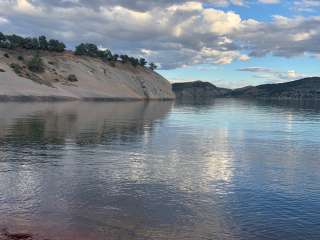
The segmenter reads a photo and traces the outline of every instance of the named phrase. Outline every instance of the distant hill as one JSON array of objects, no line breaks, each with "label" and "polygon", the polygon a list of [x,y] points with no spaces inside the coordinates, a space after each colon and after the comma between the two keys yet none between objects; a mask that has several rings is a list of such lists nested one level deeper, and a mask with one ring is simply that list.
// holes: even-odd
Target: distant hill
[{"label": "distant hill", "polygon": [[209,82],[195,81],[196,82],[192,82],[176,83],[172,84],[172,89],[175,94],[177,99],[190,100],[194,99],[197,100],[207,99],[212,98],[221,97],[231,93],[231,89],[219,88]]},{"label": "distant hill", "polygon": [[275,84],[267,84],[261,85],[254,87],[245,87],[247,88],[236,89],[231,92],[230,96],[235,97],[258,98],[286,99],[320,99],[320,77],[313,77],[311,78],[306,78],[290,82]]},{"label": "distant hill", "polygon": [[273,99],[313,99],[320,100],[320,77],[314,77],[310,78],[306,78],[290,82],[275,84],[267,84],[256,86],[250,86],[233,90],[229,89],[221,88],[217,87],[211,83],[198,81],[194,82],[176,83],[172,85],[172,89],[175,94],[177,99],[204,99],[222,97],[256,98]]}]

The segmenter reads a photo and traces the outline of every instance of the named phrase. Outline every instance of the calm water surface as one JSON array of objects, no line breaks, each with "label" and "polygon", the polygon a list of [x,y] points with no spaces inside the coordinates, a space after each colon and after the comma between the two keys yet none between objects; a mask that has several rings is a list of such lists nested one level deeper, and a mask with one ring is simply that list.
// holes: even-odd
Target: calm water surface
[{"label": "calm water surface", "polygon": [[168,102],[134,103],[5,103],[0,103],[0,227],[7,227],[15,231],[27,231],[52,239],[154,239],[158,240],[181,239],[320,239],[320,107],[313,103],[295,103],[255,102],[225,99],[220,99],[212,102],[200,104],[180,104]]}]

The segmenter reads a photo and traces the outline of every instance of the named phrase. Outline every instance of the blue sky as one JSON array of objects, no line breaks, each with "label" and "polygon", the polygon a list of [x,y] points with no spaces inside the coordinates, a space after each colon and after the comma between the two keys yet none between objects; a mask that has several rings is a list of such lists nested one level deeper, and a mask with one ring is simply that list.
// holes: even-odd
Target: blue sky
[{"label": "blue sky", "polygon": [[[315,58],[304,56],[289,58],[268,56],[260,58],[254,58],[247,62],[236,61],[227,65],[201,65],[191,66],[169,70],[158,70],[158,72],[173,82],[196,81],[196,80],[207,81],[212,83],[218,86],[230,88],[236,88],[251,85],[258,85],[267,83],[284,82],[292,80],[296,80],[300,78],[314,76],[319,76],[319,70],[320,60]],[[277,72],[285,73],[289,71],[295,71],[300,75],[291,79],[277,79],[276,77],[272,76],[264,78],[257,77],[258,74],[250,72],[240,71],[238,70],[246,67],[258,67],[272,69]]]},{"label": "blue sky", "polygon": [[[257,85],[266,83],[283,82],[297,79],[300,77],[319,76],[320,58],[316,58],[307,54],[304,54],[290,58],[273,56],[269,54],[263,57],[252,58],[247,62],[236,61],[226,65],[203,65],[203,64],[170,70],[159,70],[160,73],[165,76],[173,82],[193,81],[197,80],[208,81],[219,86],[234,88],[252,85]],[[204,4],[208,8],[217,8],[226,11],[233,11],[239,14],[242,18],[246,19],[250,18],[267,23],[272,21],[274,15],[279,15],[291,18],[303,16],[304,17],[311,17],[320,15],[316,10],[320,10],[320,1],[309,1],[319,3],[308,9],[300,10],[296,8],[291,0],[287,1],[283,0],[276,4],[265,4],[253,1],[243,6],[232,5],[220,7],[215,6],[211,4]],[[238,71],[240,69],[250,67],[258,67],[271,69],[277,72],[285,73],[289,71],[296,71],[297,77],[285,79],[278,79],[274,76],[263,78],[257,77],[258,73],[252,72]]]},{"label": "blue sky", "polygon": [[282,82],[294,80],[305,77],[319,75],[320,45],[320,0],[155,0],[1,0],[0,5],[0,31],[9,34],[14,33],[26,36],[35,36],[44,35],[64,41],[70,49],[81,42],[91,42],[120,54],[124,53],[139,57],[144,57],[160,66],[158,72],[172,82],[178,82],[200,80],[209,81],[218,86],[233,88],[275,82]]}]

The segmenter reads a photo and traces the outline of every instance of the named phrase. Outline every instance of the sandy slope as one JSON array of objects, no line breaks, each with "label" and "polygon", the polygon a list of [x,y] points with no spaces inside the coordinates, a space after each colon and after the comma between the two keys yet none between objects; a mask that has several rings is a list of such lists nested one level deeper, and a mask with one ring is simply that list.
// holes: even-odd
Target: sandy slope
[{"label": "sandy slope", "polygon": [[[170,83],[160,75],[148,69],[139,66],[136,68],[128,64],[116,63],[115,66],[90,57],[79,57],[67,52],[61,54],[55,53],[41,52],[40,54],[45,64],[45,73],[35,75],[26,68],[26,62],[34,53],[31,51],[22,50],[18,51],[5,51],[0,49],[0,68],[6,72],[0,72],[0,99],[5,100],[13,100],[26,99],[35,100],[40,99],[55,100],[72,100],[83,99],[106,100],[133,100],[156,99],[173,99],[174,95],[171,89]],[[23,74],[17,75],[10,67],[10,63],[16,63],[23,67]],[[69,82],[68,79],[69,74],[75,74],[78,80],[77,82]],[[25,60],[20,62],[17,56],[23,56]],[[4,53],[9,53],[9,58],[4,57]],[[32,77],[25,76],[28,74],[32,75]]]}]

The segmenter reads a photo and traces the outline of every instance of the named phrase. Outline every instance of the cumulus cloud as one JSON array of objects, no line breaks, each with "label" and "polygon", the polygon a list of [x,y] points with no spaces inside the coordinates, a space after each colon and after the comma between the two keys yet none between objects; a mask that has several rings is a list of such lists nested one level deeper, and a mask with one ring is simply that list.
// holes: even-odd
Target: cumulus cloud
[{"label": "cumulus cloud", "polygon": [[250,52],[250,56],[260,57],[268,54],[272,54],[276,56],[287,57],[292,57],[307,54],[316,54],[320,53],[320,45],[316,43],[320,41],[320,17],[317,16],[313,17],[299,17],[289,18],[281,16],[274,16],[272,22],[268,23],[262,23],[258,22],[251,26],[247,25],[235,34],[234,33],[234,38],[236,38],[242,42],[242,46]]},{"label": "cumulus cloud", "polygon": [[[72,2],[73,7],[65,8],[59,5],[63,3],[71,4],[71,2],[57,1],[55,7],[47,8],[43,1],[16,0],[16,1],[6,0],[0,3],[0,14],[12,20],[12,24],[6,29],[10,31],[25,34],[32,32],[62,39],[72,46],[81,41],[92,41],[102,47],[109,47],[118,52],[125,52],[135,55],[143,55],[156,62],[166,69],[201,63],[228,64],[235,60],[246,61],[250,58],[239,51],[238,47],[228,35],[240,28],[243,22],[238,14],[210,8],[204,8],[202,4],[198,2],[175,3],[164,7],[157,6],[147,11],[140,11],[124,6],[135,1],[123,1],[123,6],[118,5],[112,6],[99,5],[99,10],[92,8],[88,8],[83,5],[87,1],[81,0]],[[163,1],[169,3],[171,1]]]},{"label": "cumulus cloud", "polygon": [[5,24],[9,22],[7,19],[0,16],[0,25]]},{"label": "cumulus cloud", "polygon": [[[158,63],[163,69],[167,69],[198,64],[228,64],[234,61],[248,61],[252,57],[259,57],[270,53],[277,56],[290,57],[305,54],[320,55],[320,17],[304,17],[288,18],[276,15],[271,22],[260,22],[253,19],[242,19],[240,15],[234,12],[204,6],[204,3],[208,3],[212,6],[222,6],[230,4],[239,5],[247,4],[249,1],[231,0],[209,0],[205,1],[167,0],[158,1],[144,0],[0,0],[0,23],[4,32],[26,35],[45,35],[63,40],[70,48],[80,42],[92,42],[103,48],[110,48],[115,52],[147,57],[150,61]],[[270,3],[275,1],[262,0],[266,3]]]},{"label": "cumulus cloud", "polygon": [[297,0],[293,2],[293,9],[297,11],[306,12],[313,12],[318,10],[320,6],[320,1],[318,0]]},{"label": "cumulus cloud", "polygon": [[[176,4],[183,4],[191,1],[189,0],[162,0],[158,1],[154,0],[32,0],[33,4],[43,6],[66,7],[64,8],[80,7],[93,8],[97,10],[101,7],[106,7],[121,6],[129,9],[141,11],[145,11],[149,10],[153,8],[160,7],[164,8]],[[247,0],[205,0],[201,1],[193,0],[196,2],[210,4],[214,6],[225,7],[231,5],[244,6]]]},{"label": "cumulus cloud", "polygon": [[240,71],[247,72],[260,73],[271,73],[275,72],[273,70],[269,68],[259,67],[246,67],[248,68],[242,68],[237,70]]}]

